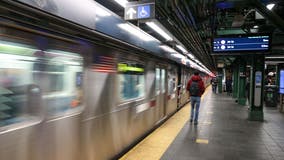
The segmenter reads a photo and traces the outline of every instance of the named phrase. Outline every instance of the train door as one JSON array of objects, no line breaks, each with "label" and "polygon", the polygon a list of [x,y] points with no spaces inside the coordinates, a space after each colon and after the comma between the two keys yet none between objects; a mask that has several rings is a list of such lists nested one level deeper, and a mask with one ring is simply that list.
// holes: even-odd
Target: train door
[{"label": "train door", "polygon": [[156,74],[155,82],[156,82],[155,88],[156,92],[156,105],[158,108],[158,114],[159,120],[165,116],[166,112],[165,108],[166,106],[166,72],[165,68],[161,67],[157,67],[155,72]]},{"label": "train door", "polygon": [[[38,144],[44,146],[41,151],[42,155],[38,155],[35,159],[54,160],[68,159],[69,160],[75,160],[79,159],[80,131],[80,124],[82,107],[83,93],[82,94],[83,59],[78,53],[70,51],[64,51],[60,49],[44,50],[45,58],[37,58],[37,62],[33,63],[33,77],[34,83],[40,87],[42,92],[42,102],[45,109],[45,120],[41,132],[38,132],[39,137],[42,144]],[[64,45],[64,43],[58,42],[57,44],[68,48],[68,45]]]}]

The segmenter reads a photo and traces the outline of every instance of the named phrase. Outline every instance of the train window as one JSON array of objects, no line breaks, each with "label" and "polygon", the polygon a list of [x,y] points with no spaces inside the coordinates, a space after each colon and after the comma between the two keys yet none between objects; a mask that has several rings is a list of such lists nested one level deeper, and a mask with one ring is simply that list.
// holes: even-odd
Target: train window
[{"label": "train window", "polygon": [[156,95],[159,95],[160,91],[161,91],[160,86],[161,85],[160,82],[161,81],[160,74],[160,69],[158,68],[156,68],[156,72],[155,85]]},{"label": "train window", "polygon": [[162,69],[161,72],[161,87],[162,93],[165,93],[166,92],[165,88],[166,90],[165,84],[166,78],[166,74],[165,69]]},{"label": "train window", "polygon": [[76,107],[80,105],[82,96],[81,87],[82,65],[82,58],[77,54],[58,51],[47,51],[43,52],[31,47],[16,43],[12,43],[4,41],[0,41],[0,53],[1,57],[0,62],[0,126],[3,126],[19,122],[31,116],[39,116],[42,110],[41,108],[44,104],[48,110],[48,113],[53,115]]},{"label": "train window", "polygon": [[0,57],[1,55],[0,64],[0,127],[24,121],[26,119],[30,116],[35,116],[38,111],[40,98],[40,90],[37,86],[33,84],[31,76],[31,66],[35,58],[30,56],[37,50],[27,46],[0,41]]},{"label": "train window", "polygon": [[175,98],[176,94],[177,86],[177,77],[176,79],[177,75],[176,77],[177,72],[174,68],[170,67],[169,69],[168,76],[168,95],[172,96],[171,97],[171,98]]},{"label": "train window", "polygon": [[127,101],[133,99],[142,98],[145,94],[145,81],[144,66],[140,64],[133,62],[122,62],[118,64],[118,70],[119,90],[119,96],[120,102]]},{"label": "train window", "polygon": [[183,79],[183,88],[184,94],[186,92],[186,88],[187,84],[190,74],[186,71],[184,69],[184,73],[183,76],[184,74]]},{"label": "train window", "polygon": [[41,56],[38,56],[37,63],[34,63],[33,68],[33,74],[34,82],[40,86],[42,90],[43,94],[43,101],[47,106],[48,110],[48,114],[52,116],[63,113],[73,108],[77,108],[82,102],[82,74],[83,66],[82,68],[83,58],[79,54],[61,51],[55,50],[49,50],[41,54]]},{"label": "train window", "polygon": [[175,77],[169,77],[168,87],[169,89],[169,94],[174,94],[176,90],[176,81]]}]

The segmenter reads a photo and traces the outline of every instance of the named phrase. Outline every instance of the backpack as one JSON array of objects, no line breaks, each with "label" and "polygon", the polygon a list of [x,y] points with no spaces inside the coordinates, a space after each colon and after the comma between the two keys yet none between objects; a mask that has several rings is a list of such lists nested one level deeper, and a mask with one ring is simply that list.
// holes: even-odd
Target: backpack
[{"label": "backpack", "polygon": [[192,82],[190,86],[189,91],[191,96],[198,96],[199,92],[199,88],[198,81],[192,81]]}]

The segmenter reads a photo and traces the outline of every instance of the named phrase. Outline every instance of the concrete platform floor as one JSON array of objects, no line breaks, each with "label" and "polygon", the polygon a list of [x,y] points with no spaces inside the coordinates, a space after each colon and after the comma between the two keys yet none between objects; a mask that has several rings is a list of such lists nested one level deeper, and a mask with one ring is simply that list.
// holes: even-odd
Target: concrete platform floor
[{"label": "concrete platform floor", "polygon": [[232,97],[227,96],[226,93],[222,94],[214,94],[210,91],[204,98],[201,105],[199,124],[196,126],[187,122],[177,136],[170,146],[160,159],[165,160],[284,160],[284,114],[279,113],[278,108],[270,108],[264,107],[264,117],[265,121],[263,122],[248,121],[248,107],[236,104]]}]

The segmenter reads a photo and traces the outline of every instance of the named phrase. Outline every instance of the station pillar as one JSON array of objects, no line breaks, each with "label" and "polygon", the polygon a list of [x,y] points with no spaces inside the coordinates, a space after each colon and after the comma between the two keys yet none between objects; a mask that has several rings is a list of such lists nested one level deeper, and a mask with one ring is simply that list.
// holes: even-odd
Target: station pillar
[{"label": "station pillar", "polygon": [[264,93],[263,95],[264,83],[264,56],[262,55],[256,55],[251,58],[251,64],[252,64],[250,72],[250,90],[251,88],[250,97],[250,101],[249,116],[249,120],[256,121],[263,121],[263,99]]},{"label": "station pillar", "polygon": [[245,90],[246,84],[246,60],[242,59],[241,58],[239,62],[239,66],[238,69],[239,67],[238,86],[238,97],[237,95],[238,100],[238,104],[242,105],[246,105],[246,88]]},{"label": "station pillar", "polygon": [[238,79],[239,75],[238,76],[239,72],[239,67],[235,64],[233,68],[233,98],[237,98],[238,94],[238,81],[239,77]]}]

